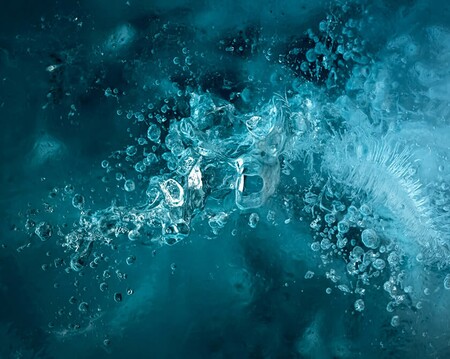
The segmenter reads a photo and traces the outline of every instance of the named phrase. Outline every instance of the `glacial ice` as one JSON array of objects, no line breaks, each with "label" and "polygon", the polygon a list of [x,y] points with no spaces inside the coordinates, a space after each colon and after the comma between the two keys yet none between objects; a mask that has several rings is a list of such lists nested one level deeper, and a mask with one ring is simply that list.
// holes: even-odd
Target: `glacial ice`
[{"label": "glacial ice", "polygon": [[[167,275],[168,288],[182,270],[167,252],[176,254],[203,240],[238,242],[244,255],[238,261],[242,267],[221,264],[234,297],[240,300],[239,308],[251,307],[259,296],[270,296],[269,290],[257,292],[258,284],[287,287],[319,282],[323,296],[348,298],[346,316],[360,319],[374,308],[388,313],[391,328],[403,328],[405,307],[413,311],[423,308],[423,299],[431,295],[425,279],[437,273],[443,289],[449,289],[450,243],[450,177],[448,131],[449,58],[448,31],[434,26],[408,31],[401,28],[376,49],[369,40],[381,35],[369,32],[377,6],[361,9],[351,1],[351,6],[330,7],[327,15],[297,38],[272,37],[251,28],[230,40],[222,37],[211,51],[182,38],[192,30],[172,23],[150,25],[144,32],[135,24],[118,25],[96,49],[107,53],[109,62],[136,52],[143,58],[127,63],[123,75],[132,85],[127,91],[103,90],[108,105],[114,106],[118,128],[125,127],[123,143],[99,162],[97,183],[73,187],[67,179],[52,191],[42,211],[27,211],[25,233],[62,251],[50,266],[74,276],[77,289],[79,280],[92,279],[68,301],[76,305],[87,329],[98,317],[88,317],[97,308],[83,295],[93,287],[122,308],[118,311],[131,318],[133,310],[124,306],[130,297],[138,298],[139,289],[115,284],[128,282],[128,274],[139,268],[140,254],[150,248],[153,257],[162,247],[169,259],[167,273],[155,268],[155,275]],[[307,357],[353,357],[345,339],[324,342],[325,313],[319,312],[302,331],[291,335],[295,353]],[[32,151],[32,162],[43,164],[66,152],[64,144],[47,134],[37,140]],[[210,68],[218,50],[224,66],[230,67],[226,76]],[[266,254],[278,246],[282,249],[279,259]],[[125,319],[118,316],[110,321],[123,328]],[[371,299],[375,291],[384,295],[382,302]],[[268,263],[273,277],[265,273],[261,262]],[[153,292],[151,273],[148,283],[140,285]],[[207,274],[211,280],[220,275],[213,271]],[[145,299],[131,299],[145,307]],[[208,23],[201,13],[197,21]],[[255,306],[265,307],[263,298]],[[205,34],[201,41],[212,41]],[[143,33],[154,31],[151,37]]]}]

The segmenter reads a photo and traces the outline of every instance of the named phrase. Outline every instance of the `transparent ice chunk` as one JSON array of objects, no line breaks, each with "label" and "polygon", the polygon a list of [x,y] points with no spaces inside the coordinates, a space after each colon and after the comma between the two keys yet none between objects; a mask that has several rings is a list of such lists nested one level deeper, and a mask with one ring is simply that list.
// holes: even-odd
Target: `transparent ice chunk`
[{"label": "transparent ice chunk", "polygon": [[279,163],[277,162],[270,165],[268,164],[261,163],[258,158],[250,156],[244,156],[237,159],[235,163],[237,172],[237,178],[235,186],[235,196],[236,204],[240,210],[257,208],[264,204],[267,198],[273,194],[279,181]]},{"label": "transparent ice chunk", "polygon": [[160,187],[165,197],[167,204],[172,207],[178,207],[183,206],[184,202],[184,191],[182,186],[176,181],[172,179],[169,179],[160,184]]}]

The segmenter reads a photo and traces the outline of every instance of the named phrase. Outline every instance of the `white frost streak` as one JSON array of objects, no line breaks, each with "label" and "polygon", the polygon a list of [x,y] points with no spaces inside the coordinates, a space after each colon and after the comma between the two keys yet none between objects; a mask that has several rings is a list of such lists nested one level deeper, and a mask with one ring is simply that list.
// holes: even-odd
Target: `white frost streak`
[{"label": "white frost streak", "polygon": [[430,202],[429,198],[424,194],[422,183],[414,175],[416,171],[414,167],[411,151],[407,148],[400,150],[399,145],[393,145],[385,138],[380,140],[358,133],[358,134],[345,134],[340,141],[326,151],[324,158],[324,169],[338,182],[348,187],[354,195],[365,195],[375,204],[385,206],[393,215],[402,227],[409,238],[413,238],[425,249],[432,250],[434,259],[447,262],[450,257],[447,247],[442,244],[449,243],[444,238],[445,234],[439,230],[439,217]]}]

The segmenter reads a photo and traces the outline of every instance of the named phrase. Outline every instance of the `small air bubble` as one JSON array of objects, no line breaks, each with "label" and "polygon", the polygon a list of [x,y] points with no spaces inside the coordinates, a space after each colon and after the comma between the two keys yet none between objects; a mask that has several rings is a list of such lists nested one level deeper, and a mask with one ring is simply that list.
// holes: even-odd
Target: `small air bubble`
[{"label": "small air bubble", "polygon": [[340,221],[337,226],[338,228],[339,233],[340,233],[344,234],[348,232],[350,227],[349,226],[348,222],[344,221]]},{"label": "small air bubble", "polygon": [[444,280],[444,287],[446,290],[450,290],[450,274],[447,274]]},{"label": "small air bubble", "polygon": [[124,188],[127,192],[131,192],[135,190],[135,183],[134,181],[129,179],[130,180],[126,180],[124,184]]},{"label": "small air bubble", "polygon": [[311,245],[311,249],[314,251],[319,251],[321,248],[321,246],[319,242],[313,242]]},{"label": "small air bubble", "polygon": [[78,209],[82,209],[84,207],[85,201],[84,197],[80,194],[75,194],[73,198],[72,199],[72,204],[74,207]]},{"label": "small air bubble", "polygon": [[251,228],[256,228],[259,221],[259,215],[256,213],[252,213],[249,217],[249,221],[248,223]]},{"label": "small air bubble", "polygon": [[391,323],[390,323],[392,327],[397,327],[400,323],[400,321],[399,316],[396,315],[391,318]]},{"label": "small air bubble", "polygon": [[354,306],[355,310],[359,312],[362,312],[365,308],[365,304],[363,300],[361,299],[359,299],[355,301]]},{"label": "small air bubble", "polygon": [[129,265],[131,265],[135,262],[136,258],[133,254],[132,256],[127,257],[126,262]]},{"label": "small air bubble", "polygon": [[128,146],[126,150],[127,155],[129,156],[133,156],[137,153],[137,149],[136,146],[135,146],[131,145],[133,146]]},{"label": "small air bubble", "polygon": [[84,313],[88,312],[89,306],[87,302],[81,302],[78,307],[78,310],[83,313]]}]

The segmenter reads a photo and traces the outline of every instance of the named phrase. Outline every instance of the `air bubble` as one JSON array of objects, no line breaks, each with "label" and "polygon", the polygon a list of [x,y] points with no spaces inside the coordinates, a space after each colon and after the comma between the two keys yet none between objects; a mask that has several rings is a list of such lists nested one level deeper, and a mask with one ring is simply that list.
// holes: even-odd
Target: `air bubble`
[{"label": "air bubble", "polygon": [[165,197],[167,204],[172,207],[181,207],[184,203],[184,191],[180,184],[176,181],[172,179],[169,179],[161,184],[160,187]]},{"label": "air bubble", "polygon": [[72,295],[69,299],[69,303],[72,304],[76,304],[77,302],[77,298],[73,296]]},{"label": "air bubble", "polygon": [[75,188],[71,185],[69,184],[64,187],[64,191],[68,194],[69,194],[73,193],[74,189]]},{"label": "air bubble", "polygon": [[128,237],[130,241],[135,241],[140,239],[141,235],[139,231],[135,229],[132,230],[128,232]]},{"label": "air bubble", "polygon": [[147,132],[147,137],[153,142],[158,143],[160,138],[161,132],[160,128],[156,125],[155,124],[151,124],[148,129]]},{"label": "air bubble", "polygon": [[322,249],[323,250],[327,250],[332,246],[332,242],[327,238],[324,238],[320,243],[320,245]]},{"label": "air bubble", "polygon": [[380,258],[379,258],[375,260],[372,265],[373,265],[373,267],[377,270],[382,270],[384,269],[386,265],[384,260]]},{"label": "air bubble", "polygon": [[82,209],[84,207],[85,201],[84,197],[80,194],[75,194],[72,199],[72,204],[74,207],[78,209]]},{"label": "air bubble", "polygon": [[369,216],[372,212],[371,208],[369,208],[371,207],[365,204],[363,204],[360,208],[359,210],[362,215],[365,216]]},{"label": "air bubble", "polygon": [[136,257],[132,255],[132,256],[127,257],[126,262],[128,265],[132,265],[135,262],[136,258]]},{"label": "air bubble", "polygon": [[348,241],[348,239],[344,237],[340,236],[338,236],[337,244],[338,248],[343,248],[347,245]]},{"label": "air bubble", "polygon": [[129,179],[130,180],[126,180],[124,184],[124,188],[127,192],[131,192],[135,190],[135,182],[133,180]]},{"label": "air bubble", "polygon": [[83,313],[87,313],[89,308],[89,306],[87,302],[81,302],[78,307],[78,310]]},{"label": "air bubble", "polygon": [[361,299],[359,299],[355,301],[354,306],[355,310],[359,312],[362,312],[365,308],[365,304],[363,300]]},{"label": "air bubble", "polygon": [[137,162],[134,167],[137,172],[142,173],[145,171],[146,167],[146,165],[142,162]]},{"label": "air bubble", "polygon": [[252,213],[249,217],[249,221],[248,223],[251,228],[256,228],[257,225],[259,221],[259,215],[256,213]]},{"label": "air bubble", "polygon": [[392,327],[396,327],[399,326],[400,322],[399,316],[396,315],[391,318],[391,322],[390,323]]},{"label": "air bubble", "polygon": [[397,266],[400,262],[400,258],[397,253],[393,252],[391,252],[388,257],[388,262],[391,267],[393,267]]},{"label": "air bubble", "polygon": [[450,274],[447,274],[445,278],[444,279],[444,287],[446,290],[450,290]]},{"label": "air bubble", "polygon": [[348,232],[350,227],[347,221],[340,221],[337,226],[339,233],[344,234]]},{"label": "air bubble", "polygon": [[376,232],[372,229],[366,229],[362,232],[361,236],[363,244],[368,248],[375,249],[379,246],[380,242],[380,241]]},{"label": "air bubble", "polygon": [[320,243],[318,242],[314,242],[311,244],[311,248],[312,250],[317,252],[318,251],[321,249]]},{"label": "air bubble", "polygon": [[317,57],[316,53],[315,53],[314,49],[309,49],[306,53],[306,58],[308,62],[312,62],[316,61]]},{"label": "air bubble", "polygon": [[130,156],[134,156],[137,152],[137,147],[133,145],[132,146],[128,146],[126,150],[127,155]]},{"label": "air bubble", "polygon": [[324,218],[326,223],[327,222],[330,225],[336,221],[336,219],[334,215],[329,213],[327,214],[326,214]]},{"label": "air bubble", "polygon": [[36,226],[35,233],[41,240],[42,241],[47,241],[52,235],[52,229],[51,225],[46,222],[41,222]]}]

